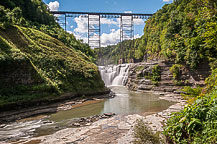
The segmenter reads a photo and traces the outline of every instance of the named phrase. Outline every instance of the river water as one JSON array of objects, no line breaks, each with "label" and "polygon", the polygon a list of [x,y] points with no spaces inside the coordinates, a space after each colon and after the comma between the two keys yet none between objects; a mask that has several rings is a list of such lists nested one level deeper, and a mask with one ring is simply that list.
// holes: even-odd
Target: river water
[{"label": "river water", "polygon": [[105,113],[113,113],[122,115],[135,114],[148,114],[162,111],[166,109],[175,103],[164,100],[159,99],[159,95],[151,93],[146,93],[131,91],[124,87],[127,77],[129,68],[129,64],[123,64],[125,65],[120,65],[104,67],[99,67],[102,78],[107,86],[111,88],[111,89],[116,95],[114,98],[101,100],[94,103],[91,103],[77,107],[71,109],[66,111],[59,111],[55,113],[35,118],[35,117],[15,122],[2,127],[0,127],[0,142],[8,139],[11,140],[25,139],[29,137],[34,137],[52,134],[57,131],[65,128],[72,127],[72,123],[77,119],[83,117],[87,117],[95,115],[99,115]]},{"label": "river water", "polygon": [[39,136],[51,134],[57,131],[68,127],[72,127],[71,124],[73,121],[81,117],[86,117],[110,112],[123,115],[130,114],[143,114],[162,111],[162,110],[167,109],[170,105],[174,104],[174,103],[159,99],[159,95],[151,93],[145,93],[130,91],[125,87],[121,86],[114,86],[110,87],[116,94],[115,98],[107,99],[79,107],[70,110],[64,111],[60,111],[56,113],[48,115],[46,118],[36,119],[32,119],[25,121],[21,121],[12,123],[8,125],[3,128],[0,128],[0,140],[4,140],[9,138],[15,139],[26,138],[32,136]]},{"label": "river water", "polygon": [[57,122],[64,121],[68,119],[82,117],[86,117],[94,115],[97,115],[105,113],[126,114],[131,114],[148,112],[152,112],[161,111],[167,108],[172,103],[165,100],[163,100],[159,99],[159,95],[158,95],[151,93],[147,93],[135,92],[127,90],[127,88],[122,86],[116,86],[111,88],[116,94],[117,95],[113,98],[104,100],[97,103],[91,104],[76,108],[66,111],[61,111],[54,114],[50,115],[50,120]]}]

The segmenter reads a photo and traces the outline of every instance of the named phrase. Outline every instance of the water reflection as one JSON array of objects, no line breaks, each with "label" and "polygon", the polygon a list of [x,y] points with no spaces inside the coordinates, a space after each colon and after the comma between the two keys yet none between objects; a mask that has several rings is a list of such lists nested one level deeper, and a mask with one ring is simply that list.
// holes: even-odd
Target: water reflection
[{"label": "water reflection", "polygon": [[119,114],[130,114],[148,112],[156,112],[161,111],[167,108],[172,104],[172,103],[165,100],[160,100],[158,95],[157,95],[150,93],[133,92],[128,90],[124,87],[120,86],[112,87],[111,88],[117,95],[115,98],[106,100],[104,104],[104,107],[101,113],[109,112],[113,112]]},{"label": "water reflection", "polygon": [[112,91],[114,91],[116,94],[115,98],[105,100],[97,103],[93,103],[79,107],[66,111],[61,111],[51,115],[50,120],[57,122],[62,122],[67,121],[74,118],[85,117],[106,113],[110,112],[118,114],[132,114],[137,113],[152,112],[156,112],[161,111],[167,108],[174,103],[164,100],[160,100],[158,95],[151,93],[145,93],[129,91],[126,87],[120,86],[114,86],[116,87],[111,87]]}]

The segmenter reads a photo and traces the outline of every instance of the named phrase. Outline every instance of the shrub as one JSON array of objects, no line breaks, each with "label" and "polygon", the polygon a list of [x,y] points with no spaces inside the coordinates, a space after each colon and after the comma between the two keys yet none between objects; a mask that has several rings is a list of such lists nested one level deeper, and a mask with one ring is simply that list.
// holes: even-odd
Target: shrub
[{"label": "shrub", "polygon": [[206,87],[206,91],[208,92],[212,91],[212,90],[217,88],[217,68],[213,70],[211,75],[205,80]]},{"label": "shrub", "polygon": [[158,135],[153,133],[150,128],[147,127],[144,123],[142,119],[140,119],[136,121],[136,124],[134,128],[134,131],[133,135],[135,139],[133,143],[136,144],[142,144],[149,143],[156,144],[160,144],[160,139]]},{"label": "shrub", "polygon": [[190,98],[199,96],[202,91],[202,88],[199,86],[195,88],[191,88],[190,86],[186,86],[181,90],[185,93],[180,94],[185,98]]},{"label": "shrub", "polygon": [[158,84],[158,80],[159,82],[161,79],[161,75],[160,77],[161,71],[159,65],[155,65],[152,69],[152,75],[151,79],[154,84]]},{"label": "shrub", "polygon": [[173,80],[176,81],[174,80],[178,81],[180,78],[182,73],[181,68],[182,70],[183,66],[179,64],[174,64],[169,70],[173,75]]}]

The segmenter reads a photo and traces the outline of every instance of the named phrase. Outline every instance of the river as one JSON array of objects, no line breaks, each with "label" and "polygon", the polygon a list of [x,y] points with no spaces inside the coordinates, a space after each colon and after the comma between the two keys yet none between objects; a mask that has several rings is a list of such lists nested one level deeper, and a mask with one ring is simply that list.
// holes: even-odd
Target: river
[{"label": "river", "polygon": [[33,137],[51,134],[57,131],[68,127],[72,127],[70,124],[78,118],[82,117],[86,117],[110,112],[123,115],[132,114],[141,114],[157,112],[161,111],[167,108],[174,103],[159,99],[159,95],[151,93],[145,93],[129,91],[126,87],[120,86],[115,86],[110,88],[117,94],[114,98],[108,99],[103,100],[96,103],[93,103],[79,107],[74,108],[70,110],[64,111],[60,111],[56,113],[45,116],[39,119],[34,117],[28,120],[22,120],[9,124],[2,128],[0,128],[0,140],[11,139],[20,139],[35,136]]},{"label": "river", "polygon": [[[117,95],[113,98],[101,100],[94,103],[91,103],[77,107],[64,111],[59,111],[55,113],[41,116],[33,117],[28,119],[22,120],[8,124],[0,128],[0,142],[6,140],[12,140],[25,139],[29,137],[34,137],[52,134],[57,131],[69,127],[74,127],[70,124],[77,119],[83,117],[87,117],[100,114],[107,113],[113,113],[121,115],[136,114],[148,114],[162,111],[166,109],[175,103],[164,100],[159,99],[159,95],[151,93],[143,93],[141,92],[129,91],[125,86],[109,86],[113,92]],[[113,82],[114,80],[116,84],[123,84],[128,71],[127,64],[122,67],[117,67],[113,68],[108,71],[104,69],[103,72],[108,72],[103,78],[105,82],[105,76],[110,74],[111,79],[107,79],[105,83],[115,84]]]}]

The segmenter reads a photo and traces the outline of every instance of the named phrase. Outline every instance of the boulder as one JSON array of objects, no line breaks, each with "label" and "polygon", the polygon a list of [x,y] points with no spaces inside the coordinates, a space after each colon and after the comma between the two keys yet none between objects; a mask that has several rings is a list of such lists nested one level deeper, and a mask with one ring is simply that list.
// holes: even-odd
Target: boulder
[{"label": "boulder", "polygon": [[140,90],[152,90],[153,86],[154,85],[139,85],[138,88]]}]

